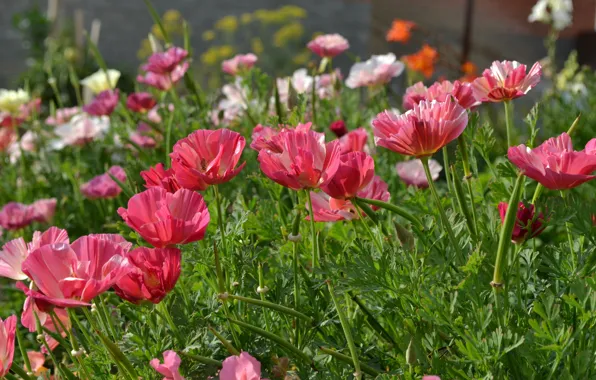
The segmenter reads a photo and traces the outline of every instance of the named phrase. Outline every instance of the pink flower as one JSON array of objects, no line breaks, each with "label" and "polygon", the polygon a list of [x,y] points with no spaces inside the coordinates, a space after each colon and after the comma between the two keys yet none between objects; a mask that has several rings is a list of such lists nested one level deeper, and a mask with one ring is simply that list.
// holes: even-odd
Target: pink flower
[{"label": "pink flower", "polygon": [[[43,311],[37,306],[35,300],[31,297],[27,297],[23,306],[23,311],[21,315],[21,324],[31,332],[37,332],[37,327],[35,317],[36,314],[42,326],[52,332],[59,332],[64,338],[67,334],[67,332],[63,330],[59,323],[55,325],[49,313],[50,312]],[[71,329],[71,322],[66,309],[53,307],[52,309],[66,330]],[[51,350],[55,349],[60,343],[48,334],[44,332],[44,335],[50,349]],[[17,283],[17,287],[27,289],[22,283]],[[47,352],[46,348],[42,347],[42,352]]]},{"label": "pink flower", "polygon": [[[428,188],[429,184],[423,168],[422,161],[418,159],[399,162],[396,165],[396,170],[399,177],[408,185],[420,188]],[[436,160],[430,159],[428,163],[433,181],[437,180],[441,171],[443,168]]]},{"label": "pink flower", "polygon": [[[522,202],[519,202],[514,228],[512,232],[512,243],[517,244],[522,243],[527,240],[537,236],[547,227],[543,225],[546,221],[542,212],[535,216],[535,206],[531,204],[527,206]],[[504,222],[508,206],[508,202],[500,202],[498,208],[502,225]]]},{"label": "pink flower", "polygon": [[71,120],[70,119],[81,112],[81,109],[78,107],[73,107],[69,108],[61,108],[56,110],[55,116],[50,116],[44,121],[48,125],[55,126],[67,123]]},{"label": "pink flower", "polygon": [[174,193],[178,190],[182,188],[178,182],[175,176],[173,169],[165,169],[162,163],[158,163],[155,167],[151,167],[150,169],[145,171],[141,171],[140,175],[145,181],[145,187],[148,188],[156,187],[164,189],[170,193]]},{"label": "pink flower", "polygon": [[[27,351],[27,356],[29,360],[31,367],[31,371],[33,372],[33,376],[37,377],[42,375],[47,370],[44,366],[45,360],[45,356],[43,353],[35,351]],[[27,370],[26,366],[24,366],[24,369]]]},{"label": "pink flower", "polygon": [[220,380],[261,380],[261,364],[256,359],[246,352],[242,352],[237,356],[231,356],[225,359],[222,364],[222,368],[219,375]]},{"label": "pink flower", "polygon": [[126,103],[127,108],[131,111],[141,113],[145,113],[151,110],[155,107],[157,103],[150,93],[144,92],[131,93],[133,94],[128,95]]},{"label": "pink flower", "polygon": [[452,82],[446,81],[436,82],[428,88],[420,81],[407,89],[403,101],[403,107],[407,110],[411,109],[423,100],[431,101],[435,100],[439,102],[445,102],[449,96],[453,96],[464,109],[469,109],[480,104],[473,95],[473,91],[471,85],[465,82],[456,81]]},{"label": "pink flower", "polygon": [[400,75],[403,71],[405,66],[401,61],[397,60],[395,55],[392,53],[384,55],[374,55],[368,60],[364,62],[358,62],[351,67],[348,77],[346,80],[346,86],[350,88],[381,86],[389,82],[392,78]]},{"label": "pink flower", "polygon": [[[259,124],[253,128],[252,135],[252,142],[250,148],[258,152],[262,149],[267,149],[280,152],[283,148],[279,146],[273,141],[273,137],[278,135],[281,131],[291,129],[284,126],[281,130],[276,129]],[[298,124],[295,129],[296,131],[303,132],[310,130],[312,124],[311,122],[303,124]]]},{"label": "pink flower", "polygon": [[347,40],[342,36],[338,34],[327,34],[325,35],[321,35],[317,37],[308,43],[307,46],[312,52],[322,57],[327,57],[332,58],[338,55],[347,50],[350,46]]},{"label": "pink flower", "polygon": [[363,151],[367,151],[366,143],[368,138],[368,133],[365,128],[361,127],[349,132],[345,135],[339,138],[339,142],[342,155],[350,152]]},{"label": "pink flower", "polygon": [[238,133],[225,128],[216,130],[197,130],[185,138],[178,141],[174,146],[171,154],[173,170],[178,181],[183,187],[193,190],[204,190],[208,186],[228,182],[242,170],[246,163],[236,167],[245,146],[245,139]]},{"label": "pink flower", "polygon": [[348,133],[345,122],[342,120],[337,120],[333,122],[332,122],[329,127],[332,132],[339,138],[343,136]]},{"label": "pink flower", "polygon": [[114,287],[115,292],[122,298],[132,303],[138,303],[145,300],[149,301],[155,304],[159,303],[175,286],[180,274],[180,264],[181,254],[179,249],[175,248],[151,248],[141,247],[127,253],[127,257],[130,263],[134,268],[125,276],[119,279]]},{"label": "pink flower", "polygon": [[4,277],[16,280],[23,280],[27,279],[27,275],[22,272],[21,265],[28,255],[29,253],[25,240],[21,237],[10,241],[5,244],[0,252],[0,277]]},{"label": "pink flower", "polygon": [[178,244],[186,244],[203,239],[207,227],[210,219],[209,212],[202,196],[195,192],[185,189],[181,189],[172,194],[162,188],[152,187],[132,197],[128,203],[128,209],[119,208],[118,213],[129,226],[140,234],[144,239],[157,248],[161,248]]},{"label": "pink flower", "polygon": [[164,52],[157,52],[152,54],[148,59],[147,63],[141,67],[145,72],[151,72],[157,74],[169,74],[176,70],[181,63],[185,60],[188,55],[188,52],[182,48],[178,47],[172,47]]},{"label": "pink flower", "polygon": [[18,141],[18,135],[15,128],[9,127],[4,127],[0,126],[0,152],[4,152],[12,145]]},{"label": "pink flower", "polygon": [[150,363],[151,367],[155,369],[159,373],[165,376],[162,380],[184,380],[179,371],[181,360],[175,351],[169,350],[163,353],[164,360],[162,365],[159,359],[156,358],[151,360]]},{"label": "pink flower", "polygon": [[351,152],[340,156],[340,165],[335,174],[327,184],[321,186],[321,189],[330,196],[336,199],[346,199],[353,198],[358,192],[366,187],[372,180],[374,176],[374,159],[366,153],[362,152]]},{"label": "pink flower", "polygon": [[431,375],[427,375],[423,376],[422,380],[441,380],[439,376]]},{"label": "pink flower", "polygon": [[472,87],[475,98],[479,101],[484,102],[497,102],[506,101],[520,97],[524,95],[539,83],[542,73],[542,68],[539,62],[536,62],[526,74],[526,66],[516,61],[494,61],[489,69],[484,70],[483,74],[472,82]]},{"label": "pink flower", "polygon": [[137,80],[139,83],[143,83],[162,91],[167,91],[172,88],[175,83],[182,79],[189,67],[189,63],[185,61],[182,65],[177,66],[175,70],[167,74],[160,74],[152,72],[146,72],[143,77],[142,75],[137,76]]},{"label": "pink flower", "polygon": [[590,140],[583,151],[574,151],[570,137],[566,132],[557,137],[549,139],[539,146],[533,149],[528,148],[524,144],[514,147],[510,147],[508,151],[508,158],[515,165],[528,177],[537,181],[547,188],[553,190],[571,189],[595,178],[592,174],[596,169],[596,139]]},{"label": "pink flower", "polygon": [[55,212],[57,201],[54,197],[49,199],[41,199],[36,201],[29,206],[32,210],[32,221],[36,221],[42,223],[49,223],[53,218]]},{"label": "pink flower", "polygon": [[81,185],[80,189],[82,194],[89,199],[109,199],[117,197],[122,191],[120,185],[111,178],[110,174],[122,182],[126,182],[127,178],[124,169],[119,166],[111,166],[107,173],[95,177],[89,181]]},{"label": "pink flower", "polygon": [[130,134],[129,138],[131,142],[142,148],[155,148],[157,144],[156,140],[152,137],[147,134],[152,130],[147,124],[141,122],[138,126],[136,131]]},{"label": "pink flower", "polygon": [[61,139],[54,144],[56,149],[61,149],[64,145],[73,146],[83,146],[96,139],[102,136],[106,133],[110,126],[109,118],[105,116],[99,117],[91,117],[85,114],[81,114],[73,117],[70,121],[55,128],[54,133]]},{"label": "pink flower", "polygon": [[16,328],[16,316],[12,315],[4,321],[0,320],[0,376],[7,376],[12,365],[14,355]]},{"label": "pink flower", "polygon": [[412,109],[401,115],[388,111],[379,114],[372,122],[376,145],[381,146],[401,154],[418,157],[429,157],[460,135],[464,130],[468,121],[467,111],[450,97],[444,102],[436,102],[422,101]]},{"label": "pink flower", "polygon": [[243,55],[239,54],[230,59],[222,61],[222,71],[226,73],[234,76],[244,71],[251,69],[258,60],[257,56],[251,53]]},{"label": "pink flower", "polygon": [[340,147],[338,141],[333,141],[325,144],[325,135],[314,131],[282,130],[278,135],[273,137],[271,141],[278,149],[260,149],[258,157],[260,167],[264,174],[277,183],[294,190],[318,188],[327,184],[335,174],[339,166]]},{"label": "pink flower", "polygon": [[83,106],[83,111],[90,115],[95,116],[107,116],[111,115],[118,104],[119,100],[119,89],[113,90],[106,90],[101,92],[94,98],[92,102],[88,104]]},{"label": "pink flower", "polygon": [[17,230],[24,227],[28,226],[33,220],[34,212],[30,206],[26,205],[16,202],[8,202],[0,211],[0,226],[5,229],[12,230]]},{"label": "pink flower", "polygon": [[[344,220],[351,220],[358,219],[358,215],[355,206],[349,200],[345,200],[332,198],[324,193],[316,193],[311,191],[311,199],[313,204],[314,222],[332,222]],[[368,186],[358,192],[357,196],[362,198],[375,199],[387,202],[390,197],[387,184],[378,176],[374,176]],[[379,208],[375,206],[372,206],[373,211]],[[311,220],[308,215],[305,220]],[[307,209],[310,205],[306,205]]]},{"label": "pink flower", "polygon": [[53,305],[60,307],[66,307],[89,306],[88,302],[114,285],[119,279],[130,271],[130,265],[125,256],[127,251],[122,243],[124,239],[102,235],[96,236],[91,235],[81,237],[71,244],[63,243],[45,245],[31,252],[22,265],[22,270],[34,283],[39,290],[25,288],[26,295],[34,298],[38,307]]}]

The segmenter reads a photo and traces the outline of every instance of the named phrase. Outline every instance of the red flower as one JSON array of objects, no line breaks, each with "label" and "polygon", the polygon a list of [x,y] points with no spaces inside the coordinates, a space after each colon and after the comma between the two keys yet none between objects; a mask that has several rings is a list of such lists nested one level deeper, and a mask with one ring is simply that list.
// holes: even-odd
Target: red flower
[{"label": "red flower", "polygon": [[416,27],[416,23],[410,21],[395,19],[392,24],[390,29],[386,35],[386,40],[389,42],[397,42],[406,43],[410,40],[411,34],[411,30]]},{"label": "red flower", "polygon": [[119,98],[119,93],[118,88],[114,90],[106,90],[101,92],[94,98],[92,102],[88,104],[83,106],[83,111],[90,115],[95,116],[107,116],[111,115],[118,104]]},{"label": "red flower", "polygon": [[195,192],[183,188],[173,193],[168,193],[164,188],[152,187],[130,198],[127,209],[120,207],[117,212],[129,226],[136,231],[148,242],[157,248],[161,248],[178,244],[186,244],[203,239],[207,227],[210,219],[209,212],[202,196]]},{"label": "red flower", "polygon": [[181,253],[179,249],[175,248],[152,248],[140,247],[127,253],[127,257],[130,263],[134,268],[125,276],[119,279],[114,287],[116,294],[129,302],[137,304],[144,300],[157,304],[173,289],[180,275],[180,265]]},{"label": "red flower", "polygon": [[333,198],[340,199],[346,199],[353,198],[357,193],[368,185],[372,180],[374,176],[374,161],[372,157],[363,152],[351,152],[341,156],[339,167],[335,174],[329,182],[321,187],[322,190]]},{"label": "red flower", "polygon": [[172,159],[172,166],[177,180],[183,187],[193,190],[205,190],[208,186],[227,182],[234,177],[242,170],[246,163],[236,167],[245,146],[245,139],[238,133],[225,128],[216,130],[197,130],[185,138],[178,141],[173,148],[173,152],[169,155]]},{"label": "red flower", "polygon": [[143,113],[147,112],[155,107],[157,103],[150,93],[144,92],[140,92],[136,93],[128,94],[126,105],[128,109],[134,112]]},{"label": "red flower", "polygon": [[345,122],[342,120],[336,120],[330,124],[330,130],[339,138],[343,136],[348,133]]},{"label": "red flower", "polygon": [[[537,236],[544,230],[546,226],[544,226],[545,220],[543,213],[535,214],[535,207],[531,204],[527,207],[523,202],[519,202],[515,225],[512,234],[512,242],[518,244]],[[508,206],[508,202],[500,202],[498,208],[502,225],[504,222]]]},{"label": "red flower", "polygon": [[583,151],[574,151],[570,137],[566,132],[557,137],[549,139],[539,146],[533,149],[528,148],[524,144],[514,147],[510,147],[508,151],[508,158],[515,165],[528,177],[537,181],[547,188],[553,190],[570,189],[595,178],[592,174],[596,169],[596,139],[590,140]]},{"label": "red flower", "polygon": [[173,169],[165,169],[162,163],[158,163],[155,167],[151,167],[150,169],[145,171],[141,171],[140,175],[145,181],[145,187],[148,188],[155,187],[162,188],[171,193],[174,193],[182,187],[178,182],[175,176]]},{"label": "red flower", "polygon": [[474,95],[478,101],[485,102],[498,102],[510,100],[524,95],[539,83],[543,69],[538,61],[531,68],[526,74],[526,66],[516,61],[494,61],[489,69],[484,70],[482,76],[474,80],[472,84]]},{"label": "red flower", "polygon": [[401,154],[418,157],[429,157],[460,135],[464,130],[467,124],[468,118],[466,110],[450,97],[444,102],[435,102],[423,101],[404,114],[399,115],[389,110],[379,114],[372,122],[376,145],[381,146]]},{"label": "red flower", "polygon": [[340,145],[341,153],[342,155],[350,152],[363,151],[367,151],[366,143],[368,138],[368,133],[365,128],[361,127],[356,129],[349,132],[338,140]]}]

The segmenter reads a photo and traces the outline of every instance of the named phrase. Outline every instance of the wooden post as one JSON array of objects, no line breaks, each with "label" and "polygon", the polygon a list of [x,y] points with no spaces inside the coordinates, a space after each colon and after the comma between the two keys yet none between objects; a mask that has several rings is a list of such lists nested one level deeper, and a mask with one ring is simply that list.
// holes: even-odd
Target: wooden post
[{"label": "wooden post", "polygon": [[464,29],[462,39],[462,46],[461,59],[460,64],[462,65],[468,61],[470,53],[471,47],[471,39],[473,18],[474,4],[474,0],[466,0],[465,16],[464,21]]}]

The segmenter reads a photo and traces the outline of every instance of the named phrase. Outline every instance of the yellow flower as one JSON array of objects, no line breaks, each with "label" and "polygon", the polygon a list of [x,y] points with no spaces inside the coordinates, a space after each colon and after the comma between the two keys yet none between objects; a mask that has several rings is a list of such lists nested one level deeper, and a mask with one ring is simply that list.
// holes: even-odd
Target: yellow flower
[{"label": "yellow flower", "polygon": [[141,45],[138,51],[137,52],[137,57],[139,60],[143,60],[150,55],[151,55],[152,51],[151,43],[150,43],[149,39],[145,39],[141,41]]},{"label": "yellow flower", "polygon": [[307,49],[306,49],[294,56],[292,60],[294,64],[301,66],[302,66],[306,65],[309,61],[311,57],[311,51]]},{"label": "yellow flower", "polygon": [[210,41],[214,39],[215,39],[216,35],[214,31],[212,30],[208,30],[204,32],[203,31],[202,38],[205,41]]},{"label": "yellow flower", "polygon": [[251,40],[251,46],[252,50],[256,55],[260,55],[264,50],[264,46],[262,41],[260,38],[256,37]]},{"label": "yellow flower", "polygon": [[279,30],[275,32],[274,37],[274,45],[277,47],[282,47],[286,45],[289,41],[298,39],[304,34],[304,29],[302,25],[298,22],[292,22],[280,28]]},{"label": "yellow flower", "polygon": [[252,22],[253,17],[251,13],[245,13],[241,15],[240,19],[242,24],[247,24]]},{"label": "yellow flower", "polygon": [[299,18],[305,18],[307,14],[306,10],[300,7],[292,5],[288,5],[278,9],[286,15],[290,17]]},{"label": "yellow flower", "polygon": [[233,32],[237,30],[238,26],[238,21],[236,17],[232,15],[229,15],[222,18],[215,23],[215,28],[218,29],[228,32]]},{"label": "yellow flower", "polygon": [[218,52],[218,56],[220,59],[224,59],[230,57],[234,54],[234,50],[232,46],[228,45],[222,45],[221,47],[220,45]]},{"label": "yellow flower", "polygon": [[172,9],[170,9],[164,13],[163,18],[164,22],[172,22],[177,21],[182,18],[181,14],[178,10]]},{"label": "yellow flower", "polygon": [[156,24],[154,24],[151,29],[151,33],[157,38],[163,40],[164,40],[164,37],[160,27]]},{"label": "yellow flower", "polygon": [[89,76],[80,81],[80,84],[90,89],[93,93],[97,94],[105,90],[113,89],[116,85],[121,74],[119,71],[112,69],[107,69],[107,75],[101,68],[100,70]]},{"label": "yellow flower", "polygon": [[213,66],[211,65],[216,65],[218,61],[218,53],[217,48],[211,47],[205,52],[201,55],[201,61],[206,65]]},{"label": "yellow flower", "polygon": [[25,104],[30,101],[30,96],[27,91],[23,90],[24,89],[12,90],[0,89],[0,111],[6,112],[14,114],[19,110],[20,106]]}]

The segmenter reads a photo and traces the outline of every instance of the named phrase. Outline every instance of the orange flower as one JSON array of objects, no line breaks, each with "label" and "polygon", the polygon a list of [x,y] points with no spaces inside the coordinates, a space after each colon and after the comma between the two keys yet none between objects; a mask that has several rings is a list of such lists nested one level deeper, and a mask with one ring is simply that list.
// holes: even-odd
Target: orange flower
[{"label": "orange flower", "polygon": [[426,44],[424,44],[421,50],[413,54],[409,55],[403,57],[403,60],[406,64],[410,70],[416,71],[422,73],[426,78],[430,78],[434,71],[434,66],[438,58],[437,50]]},{"label": "orange flower", "polygon": [[416,23],[410,21],[395,19],[393,22],[391,27],[387,33],[386,38],[387,42],[396,42],[407,43],[411,36],[411,30],[416,27]]},{"label": "orange flower", "polygon": [[461,67],[461,71],[462,71],[464,75],[460,78],[460,81],[465,82],[471,82],[475,79],[476,79],[478,75],[477,74],[478,70],[476,65],[470,61],[466,61]]}]

